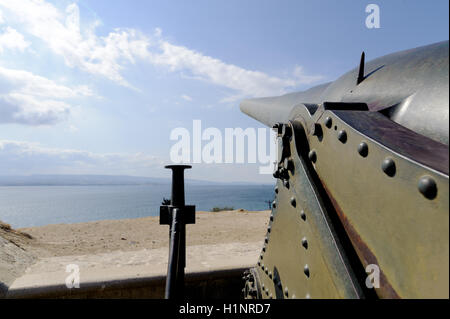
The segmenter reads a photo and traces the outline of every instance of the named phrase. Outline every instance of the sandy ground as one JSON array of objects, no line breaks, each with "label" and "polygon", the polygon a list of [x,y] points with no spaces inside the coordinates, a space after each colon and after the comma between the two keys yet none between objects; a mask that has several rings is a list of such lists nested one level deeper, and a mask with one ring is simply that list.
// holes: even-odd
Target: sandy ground
[{"label": "sandy ground", "polygon": [[[63,283],[67,275],[65,266],[74,263],[79,265],[85,279],[96,281],[121,277],[130,278],[141,275],[164,274],[167,268],[169,229],[168,225],[159,225],[159,216],[134,219],[109,220],[72,224],[58,224],[13,230],[6,224],[0,222],[0,298],[8,285],[17,288]],[[269,220],[270,211],[253,212],[242,210],[220,212],[196,212],[196,224],[187,226],[187,270],[196,271],[204,271],[210,269],[220,269],[252,264],[256,261],[261,248]]]},{"label": "sandy ground", "polygon": [[[94,254],[118,251],[135,251],[145,249],[155,249],[168,247],[169,227],[165,225],[159,225],[159,217],[146,217],[135,219],[107,220],[74,224],[59,224],[19,229],[18,231],[31,235],[33,239],[22,240],[17,244],[26,250],[40,257],[49,257]],[[196,212],[196,224],[187,226],[187,246],[224,244],[229,243],[247,243],[262,242],[269,222],[269,211],[253,212],[241,210],[214,213],[210,212]]]}]

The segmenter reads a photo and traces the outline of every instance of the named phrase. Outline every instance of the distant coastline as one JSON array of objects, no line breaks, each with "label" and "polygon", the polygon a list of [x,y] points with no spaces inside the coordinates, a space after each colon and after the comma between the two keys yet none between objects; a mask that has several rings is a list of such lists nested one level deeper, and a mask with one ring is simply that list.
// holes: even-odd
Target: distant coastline
[{"label": "distant coastline", "polygon": [[[140,177],[138,176],[114,175],[37,175],[21,176],[16,175],[12,176],[0,176],[0,186],[85,186],[128,185],[167,185],[171,183],[171,178]],[[190,179],[186,179],[186,184],[189,185],[271,185],[269,184],[263,184],[248,182],[220,182],[200,180]]]}]

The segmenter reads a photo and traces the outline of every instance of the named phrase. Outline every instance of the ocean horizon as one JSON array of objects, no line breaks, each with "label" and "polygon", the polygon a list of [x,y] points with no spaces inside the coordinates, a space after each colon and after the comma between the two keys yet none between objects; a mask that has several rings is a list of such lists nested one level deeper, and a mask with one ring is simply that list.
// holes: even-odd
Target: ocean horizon
[{"label": "ocean horizon", "polygon": [[[19,228],[41,226],[49,224],[74,223],[113,219],[137,218],[151,216],[159,216],[159,208],[163,199],[170,199],[171,184],[147,184],[145,185],[93,185],[59,186],[0,186],[0,221],[10,224],[13,228]],[[269,210],[269,202],[274,199],[273,185],[252,185],[186,185],[186,205],[195,205],[197,211],[210,211],[215,207],[231,207],[235,209],[258,210]]]}]

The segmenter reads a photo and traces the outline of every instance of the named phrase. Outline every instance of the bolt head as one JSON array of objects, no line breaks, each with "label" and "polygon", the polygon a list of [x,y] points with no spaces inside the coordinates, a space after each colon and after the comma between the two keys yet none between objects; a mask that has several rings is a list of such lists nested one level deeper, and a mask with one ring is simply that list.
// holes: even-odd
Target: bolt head
[{"label": "bolt head", "polygon": [[309,279],[310,275],[310,270],[308,265],[306,264],[304,267],[304,272],[305,274]]},{"label": "bolt head", "polygon": [[315,150],[311,150],[308,154],[308,158],[309,158],[311,162],[315,163],[317,159],[317,156]]},{"label": "bolt head", "polygon": [[434,199],[437,195],[437,186],[434,180],[434,179],[429,176],[423,176],[420,180],[419,179],[418,188],[420,192],[425,197],[430,200]]},{"label": "bolt head", "polygon": [[306,237],[303,237],[302,241],[302,245],[306,250],[308,247],[308,242]]},{"label": "bolt head", "polygon": [[340,130],[338,133],[338,140],[343,143],[346,143],[347,139],[347,134],[345,130]]},{"label": "bolt head", "polygon": [[296,207],[296,199],[293,197],[291,197],[290,202],[293,207]]},{"label": "bolt head", "polygon": [[363,157],[367,157],[368,153],[369,149],[368,151],[368,146],[365,142],[361,142],[358,146],[358,153]]},{"label": "bolt head", "polygon": [[301,210],[300,214],[301,218],[305,221],[306,219],[306,215],[304,211],[305,210]]},{"label": "bolt head", "polygon": [[382,163],[382,169],[384,173],[390,177],[394,177],[396,173],[396,166],[394,160],[391,158],[386,158]]}]

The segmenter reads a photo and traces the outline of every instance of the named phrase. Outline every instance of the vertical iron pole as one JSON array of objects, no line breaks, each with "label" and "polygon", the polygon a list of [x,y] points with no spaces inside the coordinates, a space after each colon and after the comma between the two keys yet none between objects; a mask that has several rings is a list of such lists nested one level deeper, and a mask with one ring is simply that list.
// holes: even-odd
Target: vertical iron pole
[{"label": "vertical iron pole", "polygon": [[177,299],[184,296],[184,283],[186,260],[186,222],[183,215],[183,211],[185,207],[184,178],[184,170],[192,167],[188,165],[170,165],[165,167],[172,170],[172,185],[171,206],[173,207],[172,212],[172,221],[170,229],[170,247],[169,256],[168,275],[166,283],[166,290],[165,297],[168,299],[176,298]]},{"label": "vertical iron pole", "polygon": [[180,217],[178,209],[174,208],[172,213],[173,215],[170,234],[170,240],[169,255],[167,277],[166,281],[165,298],[168,299],[176,299],[180,296],[179,292],[177,288],[177,274],[179,266],[180,240],[180,226],[179,217]]}]

